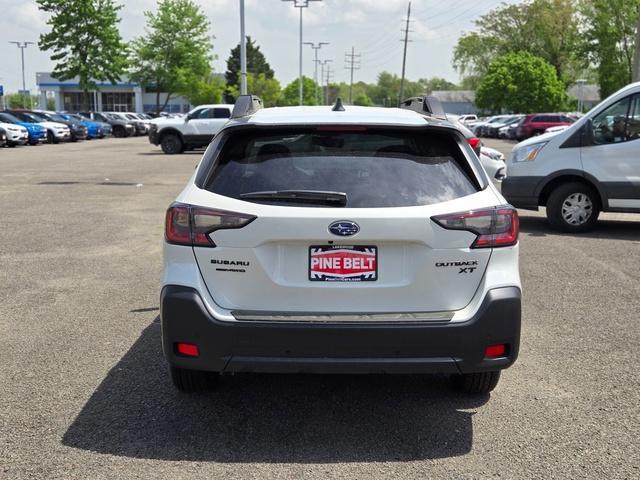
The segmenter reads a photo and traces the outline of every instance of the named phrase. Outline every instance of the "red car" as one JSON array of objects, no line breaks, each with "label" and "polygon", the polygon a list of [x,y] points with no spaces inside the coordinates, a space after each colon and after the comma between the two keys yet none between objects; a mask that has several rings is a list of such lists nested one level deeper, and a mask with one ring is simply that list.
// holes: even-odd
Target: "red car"
[{"label": "red car", "polygon": [[516,136],[519,142],[530,137],[539,135],[544,133],[546,129],[552,127],[572,124],[575,120],[567,115],[556,113],[542,113],[538,114],[531,114],[527,115],[523,118],[518,126]]}]

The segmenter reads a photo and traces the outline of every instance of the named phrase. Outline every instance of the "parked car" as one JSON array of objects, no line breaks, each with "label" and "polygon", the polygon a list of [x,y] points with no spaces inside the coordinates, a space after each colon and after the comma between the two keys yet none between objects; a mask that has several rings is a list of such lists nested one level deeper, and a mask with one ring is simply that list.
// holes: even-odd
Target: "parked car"
[{"label": "parked car", "polygon": [[87,129],[87,134],[86,138],[89,139],[103,138],[104,136],[102,129],[98,123],[88,120],[79,115],[72,114],[66,113],[58,113],[61,117],[69,121],[73,121],[78,122],[82,125]]},{"label": "parked car", "polygon": [[524,120],[524,115],[519,120],[508,125],[506,125],[498,129],[498,138],[502,139],[515,140],[517,136],[517,130],[519,126]]},{"label": "parked car", "polygon": [[81,140],[85,140],[87,136],[87,128],[78,121],[73,119],[68,120],[57,113],[50,111],[37,110],[27,112],[42,120],[67,125],[70,131],[70,141],[75,142]]},{"label": "parked car", "polygon": [[519,123],[524,116],[522,115],[512,115],[498,122],[494,122],[489,124],[484,127],[484,136],[491,138],[498,138],[500,129],[511,125]]},{"label": "parked car", "polygon": [[466,124],[472,122],[476,122],[478,119],[477,115],[473,114],[467,114],[463,115],[460,115],[458,119],[461,123]]},{"label": "parked car", "polygon": [[515,146],[507,170],[508,175],[502,186],[503,195],[516,207],[535,210],[545,205],[547,217],[552,226],[564,232],[584,232],[594,227],[601,211],[640,213],[640,188],[638,180],[640,176],[640,82],[627,86],[610,96],[564,131],[546,134],[526,140]]},{"label": "parked car", "polygon": [[14,147],[19,145],[23,145],[27,144],[28,140],[28,132],[26,128],[14,123],[8,123],[2,122],[0,117],[0,128],[5,131],[6,135],[6,145],[9,147]]},{"label": "parked car", "polygon": [[560,125],[558,126],[550,127],[545,130],[544,133],[557,133],[565,130],[571,125]]},{"label": "parked car", "polygon": [[486,136],[486,129],[493,124],[498,124],[511,117],[511,115],[498,115],[491,117],[484,121],[476,123],[473,127],[473,132],[476,136],[481,137]]},{"label": "parked car", "polygon": [[72,113],[71,116],[81,121],[86,122],[90,122],[98,126],[101,132],[97,138],[101,139],[112,135],[112,126],[108,123],[97,120],[93,120],[78,113]]},{"label": "parked car", "polygon": [[58,122],[53,122],[26,110],[11,110],[8,112],[22,121],[39,125],[45,128],[46,132],[45,134],[47,143],[56,143],[69,141],[71,138],[71,132],[69,126],[66,124]]},{"label": "parked car", "polygon": [[163,283],[160,310],[163,349],[175,387],[188,392],[209,387],[221,373],[247,372],[366,373],[446,373],[466,392],[487,393],[497,385],[501,370],[515,362],[519,348],[521,291],[518,267],[518,216],[492,184],[456,125],[402,109],[346,106],[261,108],[259,98],[240,96],[231,119],[214,138],[189,182],[166,212]]},{"label": "parked car", "polygon": [[219,104],[217,105],[203,105],[196,107],[189,112],[185,118],[157,118],[151,121],[149,136],[150,143],[161,146],[163,152],[167,154],[174,154],[208,145],[214,136],[229,119],[234,105]]},{"label": "parked car", "polygon": [[570,125],[574,123],[575,119],[565,114],[553,113],[547,113],[543,114],[530,114],[525,116],[523,120],[519,125],[516,135],[518,140],[521,141],[530,137],[543,134],[546,129],[551,127],[558,126]]},{"label": "parked car", "polygon": [[135,135],[138,136],[147,135],[149,131],[149,121],[138,118],[135,114],[127,112],[105,112],[106,114],[111,116],[115,116],[123,120],[132,124],[135,128]]},{"label": "parked car", "polygon": [[46,129],[42,126],[35,123],[25,122],[10,113],[6,111],[4,112],[0,112],[0,121],[6,123],[10,123],[24,127],[28,133],[28,145],[38,145],[46,139]]},{"label": "parked car", "polygon": [[101,112],[80,112],[81,115],[92,120],[107,123],[112,126],[112,133],[114,137],[119,138],[129,137],[134,135],[136,130],[132,123],[117,116]]},{"label": "parked car", "polygon": [[481,153],[495,160],[499,160],[504,162],[504,154],[501,152],[493,148],[482,145],[481,149]]}]

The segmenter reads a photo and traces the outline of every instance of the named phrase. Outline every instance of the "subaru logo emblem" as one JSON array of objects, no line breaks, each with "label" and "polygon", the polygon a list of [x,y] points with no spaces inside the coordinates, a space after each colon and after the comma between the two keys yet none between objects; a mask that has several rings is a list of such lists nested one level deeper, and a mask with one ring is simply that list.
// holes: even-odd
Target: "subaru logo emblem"
[{"label": "subaru logo emblem", "polygon": [[354,222],[345,220],[333,222],[329,227],[329,231],[333,234],[339,236],[351,236],[357,234],[361,228]]}]

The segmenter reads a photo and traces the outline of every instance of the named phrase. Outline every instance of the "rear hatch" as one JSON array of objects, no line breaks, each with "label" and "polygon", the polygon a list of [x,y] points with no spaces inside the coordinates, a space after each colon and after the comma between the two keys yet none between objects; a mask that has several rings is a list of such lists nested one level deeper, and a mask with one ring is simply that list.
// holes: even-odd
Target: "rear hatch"
[{"label": "rear hatch", "polygon": [[[216,229],[206,235],[207,246],[193,246],[201,274],[214,301],[222,307],[236,311],[280,313],[298,312],[321,313],[441,312],[462,309],[472,300],[491,256],[491,248],[470,248],[478,235],[469,231],[445,229],[431,219],[435,216],[473,209],[492,208],[498,197],[484,186],[469,161],[469,151],[463,138],[452,129],[414,129],[324,127],[316,129],[246,129],[229,135],[215,163],[211,166],[203,190],[194,187],[189,202],[206,208],[194,213],[204,224],[233,226]],[[225,220],[213,219],[220,213]]]}]

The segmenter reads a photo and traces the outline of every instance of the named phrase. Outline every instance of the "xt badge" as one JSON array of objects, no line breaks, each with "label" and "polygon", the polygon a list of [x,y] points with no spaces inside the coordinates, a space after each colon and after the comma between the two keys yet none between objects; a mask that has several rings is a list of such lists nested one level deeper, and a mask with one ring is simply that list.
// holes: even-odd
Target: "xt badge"
[{"label": "xt badge", "polygon": [[459,268],[458,274],[469,273],[473,273],[478,267],[478,261],[455,261],[453,262],[436,262],[435,266],[439,268],[450,267]]}]

